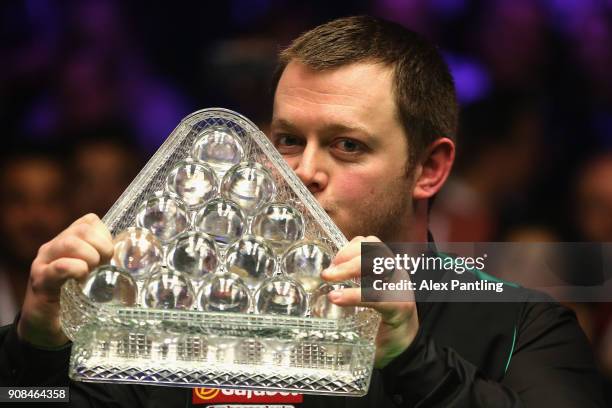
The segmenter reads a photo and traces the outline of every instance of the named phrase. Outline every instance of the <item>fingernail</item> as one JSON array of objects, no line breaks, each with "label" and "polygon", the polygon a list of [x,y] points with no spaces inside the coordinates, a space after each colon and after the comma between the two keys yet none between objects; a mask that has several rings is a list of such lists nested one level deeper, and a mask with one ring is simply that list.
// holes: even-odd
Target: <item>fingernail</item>
[{"label": "fingernail", "polygon": [[334,290],[330,292],[329,291],[328,297],[329,295],[329,299],[333,302],[339,301],[341,299],[342,295],[342,291],[340,290]]}]

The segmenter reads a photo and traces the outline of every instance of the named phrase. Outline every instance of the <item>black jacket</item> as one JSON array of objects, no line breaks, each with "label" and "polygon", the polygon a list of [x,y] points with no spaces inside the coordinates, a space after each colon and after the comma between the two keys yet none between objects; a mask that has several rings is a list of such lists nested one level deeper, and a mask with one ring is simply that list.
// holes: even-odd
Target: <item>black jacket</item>
[{"label": "black jacket", "polygon": [[[504,289],[512,294],[512,298],[523,296],[524,302],[490,303],[417,303],[420,325],[416,338],[407,350],[383,369],[374,371],[369,392],[365,397],[354,398],[304,395],[302,404],[289,404],[302,407],[359,408],[409,407],[603,407],[602,381],[595,367],[589,345],[572,312],[554,302],[531,302],[534,292],[508,286]],[[58,350],[43,350],[35,348],[18,339],[14,325],[0,328],[0,386],[48,386],[71,385],[71,405],[79,408],[94,407],[192,407],[192,389],[134,385],[100,384],[72,382],[67,376],[70,345]],[[476,279],[467,273],[464,279]]]}]

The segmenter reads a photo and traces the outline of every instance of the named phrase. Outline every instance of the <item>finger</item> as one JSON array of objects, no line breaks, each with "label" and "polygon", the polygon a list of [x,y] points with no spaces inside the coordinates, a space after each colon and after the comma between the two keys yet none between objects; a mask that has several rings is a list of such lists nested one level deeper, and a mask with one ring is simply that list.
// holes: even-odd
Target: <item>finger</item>
[{"label": "finger", "polygon": [[43,262],[47,262],[50,263],[61,258],[73,258],[80,259],[86,262],[90,269],[92,269],[99,265],[101,260],[101,255],[92,245],[75,235],[69,234],[57,238],[53,241],[46,252],[41,255]]},{"label": "finger", "polygon": [[99,232],[108,239],[112,241],[113,238],[111,233],[106,225],[106,224],[103,223],[101,219],[96,216],[96,220],[94,220],[91,224],[94,229]]},{"label": "finger", "polygon": [[334,282],[339,282],[361,277],[361,256],[358,255],[347,261],[337,265],[333,265],[326,269],[321,272],[321,276],[324,280]]},{"label": "finger", "polygon": [[89,275],[90,268],[87,262],[82,259],[74,258],[59,258],[49,264],[48,269],[48,275],[50,280],[55,280],[61,284],[62,284],[67,280],[71,278],[82,280]]},{"label": "finger", "polygon": [[73,227],[76,235],[84,241],[93,246],[100,256],[100,263],[105,263],[109,261],[113,254],[114,250],[112,239],[110,237],[110,233],[106,234],[108,231],[104,225],[101,227],[97,225],[80,224],[80,225]]},{"label": "finger", "polygon": [[89,268],[86,262],[82,259],[66,258],[61,258],[55,260],[43,268],[33,268],[31,276],[31,287],[34,292],[44,292],[46,296],[52,299],[58,298],[61,286],[67,279],[74,278],[78,280],[83,280],[88,276]]},{"label": "finger", "polygon": [[352,239],[347,245],[340,249],[331,262],[331,266],[337,265],[345,262],[361,254],[361,242],[367,238],[361,236],[357,236]]},{"label": "finger", "polygon": [[83,224],[83,223],[91,225],[96,223],[100,221],[100,219],[96,214],[92,213],[89,213],[85,215],[74,221],[69,227],[69,228],[76,225]]},{"label": "finger", "polygon": [[112,236],[108,228],[96,214],[90,213],[80,218],[74,222],[68,227],[67,231],[77,226],[85,224],[85,225],[89,225],[93,228],[100,231],[101,234],[105,236],[112,241]]},{"label": "finger", "polygon": [[394,322],[397,318],[398,315],[402,315],[410,313],[415,308],[415,304],[413,300],[402,302],[364,302],[361,298],[361,288],[344,288],[331,291],[328,295],[331,302],[339,306],[344,306],[367,307],[377,310],[382,316],[383,321],[387,322]]}]

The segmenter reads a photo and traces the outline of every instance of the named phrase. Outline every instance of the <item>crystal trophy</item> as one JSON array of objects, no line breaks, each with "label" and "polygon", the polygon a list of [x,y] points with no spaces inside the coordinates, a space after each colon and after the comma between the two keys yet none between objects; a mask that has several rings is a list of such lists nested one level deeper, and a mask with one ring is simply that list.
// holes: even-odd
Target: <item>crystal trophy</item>
[{"label": "crystal trophy", "polygon": [[262,389],[273,391],[357,396],[366,394],[372,374],[379,314],[365,307],[343,308],[332,304],[326,295],[332,290],[355,287],[353,283],[331,284],[321,281],[320,274],[347,240],[262,132],[246,118],[229,110],[214,108],[196,112],[183,119],[102,220],[114,236],[114,254],[110,264],[95,269],[83,284],[71,279],[61,289],[61,326],[73,343],[69,372],[71,379],[83,381],[197,387]]}]

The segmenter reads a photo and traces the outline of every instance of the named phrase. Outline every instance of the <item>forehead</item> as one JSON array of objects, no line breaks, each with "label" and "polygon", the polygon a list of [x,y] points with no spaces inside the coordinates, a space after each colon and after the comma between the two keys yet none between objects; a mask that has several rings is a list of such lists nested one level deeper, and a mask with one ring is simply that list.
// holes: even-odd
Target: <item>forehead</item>
[{"label": "forehead", "polygon": [[275,95],[274,104],[273,120],[293,123],[297,126],[358,125],[373,133],[384,131],[393,126],[399,126],[392,88],[393,73],[391,67],[376,63],[362,62],[322,71],[313,70],[295,60],[288,64],[280,78]]},{"label": "forehead", "polygon": [[26,158],[16,160],[5,167],[1,176],[2,178],[3,189],[9,189],[15,191],[28,191],[39,192],[52,190],[60,187],[64,184],[63,174],[61,166],[53,161],[42,158]]}]

